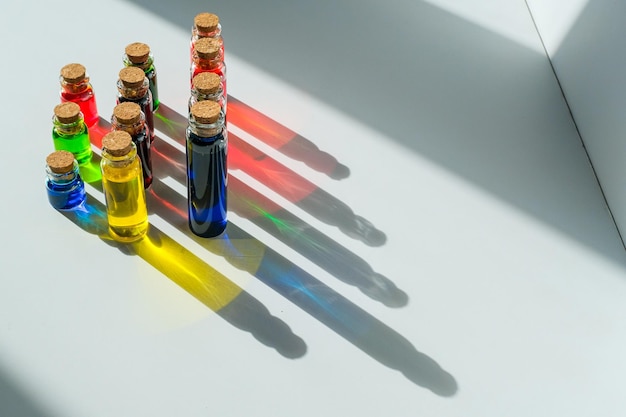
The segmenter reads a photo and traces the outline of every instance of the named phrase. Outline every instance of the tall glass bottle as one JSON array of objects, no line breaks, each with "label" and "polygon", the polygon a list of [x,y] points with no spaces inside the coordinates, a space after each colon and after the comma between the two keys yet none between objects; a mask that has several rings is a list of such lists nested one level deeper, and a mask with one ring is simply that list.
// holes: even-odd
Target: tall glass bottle
[{"label": "tall glass bottle", "polygon": [[221,25],[218,16],[212,13],[203,12],[198,14],[195,16],[191,32],[190,49],[190,55],[192,62],[196,41],[201,38],[212,38],[218,40],[222,58],[224,55],[224,48],[223,39],[221,33]]},{"label": "tall glass bottle", "polygon": [[190,111],[191,106],[197,102],[207,100],[214,101],[219,103],[224,114],[226,110],[226,98],[224,95],[223,85],[221,81],[221,77],[217,74],[210,72],[202,72],[193,77],[190,97],[188,107]]},{"label": "tall glass bottle", "polygon": [[132,242],[140,239],[146,234],[148,227],[148,221],[145,192],[143,185],[142,171],[136,148],[130,135],[124,131],[113,131],[108,133],[103,137],[101,166],[102,176],[102,185],[105,197],[109,227],[109,231],[113,239],[122,242]]},{"label": "tall glass bottle", "polygon": [[223,57],[223,52],[220,48],[222,44],[217,40],[213,38],[201,38],[196,42],[190,72],[191,72],[190,81],[197,75],[204,72],[211,72],[220,75],[223,87],[224,95],[226,97],[226,66]]},{"label": "tall glass bottle", "polygon": [[133,102],[126,102],[118,104],[114,108],[111,120],[112,130],[121,130],[129,133],[137,149],[138,156],[141,162],[143,177],[143,184],[146,189],[152,184],[153,177],[152,170],[152,164],[150,148],[150,140],[145,122],[145,117],[139,105]]},{"label": "tall glass bottle", "polygon": [[188,198],[188,215],[189,227],[194,234],[203,237],[212,237],[217,236],[225,230],[227,223],[227,133],[224,127],[224,116],[219,103],[211,101],[200,101],[191,107],[188,127],[186,133],[187,182]]},{"label": "tall glass bottle", "polygon": [[80,106],[84,119],[85,123],[89,128],[98,123],[99,117],[96,102],[95,94],[85,67],[78,63],[70,63],[61,68],[59,78],[61,87],[60,94],[61,102],[75,102]]},{"label": "tall glass bottle", "polygon": [[65,102],[54,107],[52,136],[55,150],[65,150],[72,153],[80,165],[86,164],[91,160],[92,152],[88,129],[84,122],[83,115],[78,104],[71,102]]},{"label": "tall glass bottle", "polygon": [[84,203],[86,196],[83,180],[80,177],[78,164],[73,154],[67,151],[55,151],[48,155],[46,159],[46,186],[49,203],[56,209],[61,210],[70,210],[79,207]]},{"label": "tall glass bottle", "polygon": [[119,77],[117,83],[117,104],[130,101],[139,104],[145,116],[149,136],[151,143],[154,139],[154,117],[152,108],[152,96],[149,87],[149,81],[143,70],[137,67],[126,67],[119,71]]},{"label": "tall glass bottle", "polygon": [[152,96],[153,111],[156,111],[159,105],[157,78],[156,69],[154,63],[154,58],[149,46],[146,43],[136,42],[126,46],[123,58],[123,64],[127,67],[137,67],[143,70],[149,81],[149,86]]}]

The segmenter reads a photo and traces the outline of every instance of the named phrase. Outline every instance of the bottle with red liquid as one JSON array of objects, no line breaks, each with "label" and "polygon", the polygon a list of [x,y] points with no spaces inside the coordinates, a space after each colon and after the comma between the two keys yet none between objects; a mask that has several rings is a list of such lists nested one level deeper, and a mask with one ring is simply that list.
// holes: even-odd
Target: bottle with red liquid
[{"label": "bottle with red liquid", "polygon": [[214,73],[220,76],[224,92],[224,96],[226,96],[226,66],[223,57],[223,52],[220,41],[213,38],[200,38],[195,44],[193,55],[193,60],[191,66],[191,73],[190,82],[197,75],[204,72],[209,72]]},{"label": "bottle with red liquid", "polygon": [[220,47],[220,54],[224,57],[224,48],[223,39],[221,35],[221,25],[218,16],[212,13],[203,12],[205,13],[200,13],[195,16],[191,32],[190,49],[190,53],[191,61],[193,61],[193,56],[196,42],[201,38],[212,38],[218,40]]},{"label": "bottle with red liquid", "polygon": [[61,68],[60,73],[60,81],[61,89],[60,94],[61,102],[74,102],[79,105],[84,118],[84,121],[87,127],[91,127],[98,123],[99,118],[94,91],[85,67],[78,63],[71,63]]}]

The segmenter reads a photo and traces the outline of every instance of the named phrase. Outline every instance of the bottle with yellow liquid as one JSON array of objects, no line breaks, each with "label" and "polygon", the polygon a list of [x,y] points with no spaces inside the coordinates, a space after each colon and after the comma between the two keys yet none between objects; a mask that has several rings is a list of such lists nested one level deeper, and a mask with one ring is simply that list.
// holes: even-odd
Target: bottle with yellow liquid
[{"label": "bottle with yellow liquid", "polygon": [[131,242],[141,239],[146,234],[148,227],[148,221],[145,192],[143,184],[143,175],[140,161],[137,155],[137,149],[129,133],[122,131],[111,131],[104,136],[102,142],[102,156],[101,165],[103,189],[105,196],[110,235],[116,240],[122,242]]}]

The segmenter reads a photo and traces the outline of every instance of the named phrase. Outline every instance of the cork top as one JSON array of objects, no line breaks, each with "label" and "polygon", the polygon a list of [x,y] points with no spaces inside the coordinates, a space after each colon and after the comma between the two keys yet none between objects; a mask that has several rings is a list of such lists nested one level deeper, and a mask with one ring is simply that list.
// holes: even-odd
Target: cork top
[{"label": "cork top", "polygon": [[149,57],[150,53],[150,48],[147,44],[139,42],[135,42],[130,44],[126,46],[125,51],[128,58],[132,63],[137,64],[141,64],[147,61]]},{"label": "cork top", "polygon": [[119,74],[119,78],[123,85],[128,88],[135,88],[139,87],[143,84],[145,77],[145,73],[141,68],[135,67],[127,67],[120,70]]},{"label": "cork top", "polygon": [[132,138],[128,132],[124,131],[113,131],[108,133],[103,137],[102,142],[102,148],[112,155],[115,156],[123,156],[129,153],[132,148]]},{"label": "cork top", "polygon": [[53,152],[46,157],[46,163],[49,168],[53,173],[60,174],[67,174],[73,170],[75,160],[74,155],[70,152],[61,150]]},{"label": "cork top", "polygon": [[195,46],[195,50],[198,56],[202,59],[209,59],[213,58],[217,56],[219,52],[221,44],[218,39],[210,38],[201,38],[196,42]]},{"label": "cork top", "polygon": [[80,117],[80,106],[73,102],[65,102],[58,105],[54,107],[54,114],[57,120],[61,123],[65,124],[69,124],[74,123],[78,121]]},{"label": "cork top", "polygon": [[113,115],[120,123],[125,124],[133,124],[139,121],[141,116],[141,109],[140,105],[134,102],[124,102],[115,106],[113,110]]},{"label": "cork top", "polygon": [[221,107],[219,103],[209,100],[205,100],[196,103],[191,107],[190,112],[196,122],[204,124],[208,124],[215,123],[219,119],[221,111]]},{"label": "cork top", "polygon": [[215,31],[219,23],[219,18],[217,15],[210,13],[200,13],[195,16],[194,20],[194,24],[197,29],[202,32],[211,32]]},{"label": "cork top", "polygon": [[192,81],[193,86],[199,93],[204,94],[213,94],[219,91],[221,83],[221,77],[215,73],[209,72],[203,72],[195,76]]},{"label": "cork top", "polygon": [[64,81],[70,83],[77,83],[85,79],[86,75],[86,68],[82,65],[78,63],[70,63],[61,68],[60,74]]}]

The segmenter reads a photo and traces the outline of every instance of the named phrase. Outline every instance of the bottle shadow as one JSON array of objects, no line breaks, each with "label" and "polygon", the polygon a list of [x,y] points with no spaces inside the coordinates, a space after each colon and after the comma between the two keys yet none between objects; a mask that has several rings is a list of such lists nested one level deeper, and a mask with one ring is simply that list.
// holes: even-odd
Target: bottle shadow
[{"label": "bottle shadow", "polygon": [[[358,240],[370,246],[382,246],[386,241],[386,235],[365,218],[355,214],[349,206],[290,169],[232,133],[228,131],[228,158],[229,170],[239,170],[243,171],[322,222],[336,227],[349,237]],[[187,118],[161,103],[160,107],[155,119],[155,128],[165,133],[179,144],[184,144],[185,132],[187,125]],[[242,114],[235,112],[236,117],[228,116],[228,123],[248,124]],[[229,100],[229,110],[231,105]]]}]

